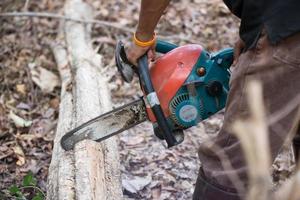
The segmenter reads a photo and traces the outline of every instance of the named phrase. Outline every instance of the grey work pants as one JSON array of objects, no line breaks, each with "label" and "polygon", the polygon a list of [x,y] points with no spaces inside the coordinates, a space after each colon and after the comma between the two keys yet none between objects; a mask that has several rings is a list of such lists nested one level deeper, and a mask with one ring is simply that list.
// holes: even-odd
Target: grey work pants
[{"label": "grey work pants", "polygon": [[[224,124],[221,129],[218,135],[212,142],[217,145],[219,150],[209,148],[202,144],[199,150],[199,155],[202,167],[196,186],[194,194],[194,200],[198,199],[204,200],[211,199],[215,200],[222,199],[226,199],[226,196],[218,195],[218,191],[211,194],[205,194],[205,187],[214,187],[221,191],[225,191],[230,195],[236,189],[228,177],[235,173],[241,179],[245,188],[247,184],[247,168],[239,140],[228,130],[232,124],[236,119],[243,119],[249,116],[247,101],[245,97],[245,86],[249,80],[254,79],[261,81],[263,85],[264,102],[269,120],[273,114],[282,109],[300,94],[300,33],[294,35],[287,38],[275,45],[270,44],[267,35],[263,31],[257,43],[256,47],[241,54],[237,64],[234,68],[230,82],[230,89],[225,112]],[[292,126],[298,108],[300,104],[298,101],[298,107],[295,107],[279,120],[275,123],[269,125],[269,134],[272,156],[273,160],[279,152]],[[222,167],[220,155],[224,152],[229,159],[233,168],[232,170],[227,170]],[[203,185],[203,175],[205,178],[206,186]],[[240,198],[231,198],[235,200]],[[222,151],[221,153],[216,151]]]}]

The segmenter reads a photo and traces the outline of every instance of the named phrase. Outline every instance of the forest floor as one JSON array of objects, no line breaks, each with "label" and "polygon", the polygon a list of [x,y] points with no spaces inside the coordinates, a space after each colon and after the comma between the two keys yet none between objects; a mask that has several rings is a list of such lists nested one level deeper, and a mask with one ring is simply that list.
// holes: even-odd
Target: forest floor
[{"label": "forest floor", "polygon": [[[20,185],[25,175],[31,172],[38,181],[38,187],[46,192],[47,173],[51,158],[54,137],[57,123],[60,98],[60,82],[55,62],[49,45],[55,38],[59,28],[57,19],[34,17],[0,17],[0,162],[0,193],[6,193],[8,188],[14,184]],[[153,133],[151,124],[146,122],[121,134],[119,138],[119,145],[123,188],[125,196],[129,199],[191,199],[200,164],[197,155],[197,149],[204,138],[216,135],[222,123],[222,112],[185,132],[185,141],[173,149],[166,149]],[[238,35],[239,20],[230,13],[221,0],[197,0],[181,1],[177,0],[172,2],[157,28],[158,35],[169,41],[179,45],[190,43],[196,43],[200,44],[209,51],[216,51],[226,47],[232,47]],[[118,74],[114,62],[114,49],[117,39],[128,41],[131,37],[131,33],[125,31],[122,26],[134,30],[137,23],[140,1],[94,0],[87,1],[95,8],[95,19],[119,23],[119,27],[115,28],[93,25],[92,40],[95,51],[102,54],[106,69],[106,75],[112,95],[115,107],[131,101],[141,94],[137,79],[131,84],[124,83]],[[65,1],[53,0],[32,0],[26,1],[12,0],[0,0],[0,12],[21,12],[25,11],[61,13]],[[281,176],[286,177],[290,172],[290,166],[277,166]]]}]

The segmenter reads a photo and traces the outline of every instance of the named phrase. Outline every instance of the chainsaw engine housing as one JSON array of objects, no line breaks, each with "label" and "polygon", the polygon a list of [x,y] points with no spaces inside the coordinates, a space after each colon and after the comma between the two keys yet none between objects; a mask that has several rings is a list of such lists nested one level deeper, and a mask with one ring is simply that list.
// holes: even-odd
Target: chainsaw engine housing
[{"label": "chainsaw engine housing", "polygon": [[[201,121],[209,117],[225,107],[229,84],[230,73],[229,68],[233,61],[233,50],[230,48],[211,54],[206,51],[199,45],[192,44],[178,47],[170,51],[158,59],[150,68],[150,76],[164,114],[170,126],[174,132],[188,128],[197,124]],[[155,132],[158,137],[162,138],[154,116],[149,106],[146,105],[148,117],[153,124]]]}]

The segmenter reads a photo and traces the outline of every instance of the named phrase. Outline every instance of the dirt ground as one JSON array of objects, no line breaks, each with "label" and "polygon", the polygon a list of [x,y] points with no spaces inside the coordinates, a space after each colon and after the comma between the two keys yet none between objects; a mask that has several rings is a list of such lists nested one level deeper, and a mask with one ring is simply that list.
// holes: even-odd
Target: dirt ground
[{"label": "dirt ground", "polygon": [[[25,175],[31,171],[38,181],[38,186],[46,192],[47,172],[51,158],[51,154],[58,115],[60,88],[60,83],[56,66],[49,44],[53,41],[57,34],[59,21],[51,18],[0,17],[0,153],[0,190],[3,194],[13,184],[20,185]],[[122,177],[122,182],[125,197],[129,199],[190,199],[192,194],[200,163],[197,157],[197,149],[204,138],[216,134],[222,123],[222,112],[185,132],[185,141],[180,145],[171,149],[166,149],[154,135],[150,123],[144,123],[119,135],[119,143]],[[220,0],[196,0],[182,1],[177,0],[172,2],[162,19],[157,29],[158,36],[162,36],[170,42],[182,45],[189,43],[196,43],[200,44],[209,51],[216,51],[222,48],[233,46],[238,34],[239,20],[232,15]],[[95,50],[103,56],[113,100],[114,105],[118,106],[137,98],[141,94],[137,79],[131,84],[124,83],[118,74],[114,62],[114,47],[118,39],[127,40],[131,39],[131,34],[123,30],[122,27],[134,29],[138,19],[139,1],[91,0],[87,1],[95,8],[95,19],[117,22],[120,28],[93,26],[92,39]],[[0,5],[0,13],[27,11],[61,13],[64,1],[54,0],[32,0],[26,1],[12,0],[1,0]],[[289,169],[283,168],[284,173],[289,175]]]}]

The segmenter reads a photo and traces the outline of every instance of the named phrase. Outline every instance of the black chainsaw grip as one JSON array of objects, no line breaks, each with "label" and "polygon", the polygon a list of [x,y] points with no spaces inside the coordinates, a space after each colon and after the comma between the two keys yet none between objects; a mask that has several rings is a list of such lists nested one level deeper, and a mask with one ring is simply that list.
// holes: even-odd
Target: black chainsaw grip
[{"label": "black chainsaw grip", "polygon": [[[171,130],[165,117],[162,109],[160,105],[161,104],[155,104],[155,105],[151,107],[151,109],[155,117],[156,117],[157,123],[160,129],[163,133],[165,139],[168,145],[168,148],[178,144],[178,143],[174,135],[173,135]],[[141,83],[145,93],[147,98],[149,94],[154,93],[156,94],[151,80],[150,75],[147,55],[145,55],[138,59],[138,72],[140,80]]]}]

